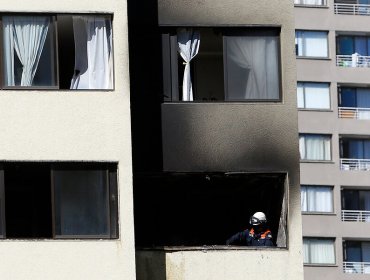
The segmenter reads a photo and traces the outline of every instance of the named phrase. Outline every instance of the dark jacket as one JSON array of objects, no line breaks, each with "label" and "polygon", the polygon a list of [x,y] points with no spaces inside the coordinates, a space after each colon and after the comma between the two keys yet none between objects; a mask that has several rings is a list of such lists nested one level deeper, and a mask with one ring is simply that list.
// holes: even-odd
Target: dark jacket
[{"label": "dark jacket", "polygon": [[247,230],[237,233],[227,240],[226,244],[229,245],[253,246],[274,246],[272,239],[271,231],[269,230],[265,230],[264,232],[257,234],[254,233],[254,229],[252,228],[251,230]]}]

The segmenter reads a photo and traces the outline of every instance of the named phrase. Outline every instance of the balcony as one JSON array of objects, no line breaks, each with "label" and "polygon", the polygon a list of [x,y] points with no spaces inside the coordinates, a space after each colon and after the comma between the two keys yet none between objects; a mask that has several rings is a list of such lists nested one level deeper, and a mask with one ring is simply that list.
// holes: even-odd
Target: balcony
[{"label": "balcony", "polygon": [[343,271],[344,273],[355,274],[370,274],[370,262],[343,262]]},{"label": "balcony", "polygon": [[356,53],[355,53],[351,55],[336,55],[336,65],[340,67],[359,67],[366,68],[370,67],[370,56],[363,56]]},{"label": "balcony", "polygon": [[370,159],[353,159],[341,158],[340,161],[340,169],[346,171],[350,170],[363,171],[369,171],[370,169]]},{"label": "balcony", "polygon": [[357,15],[370,16],[370,5],[368,4],[355,4],[339,3],[335,3],[334,6],[334,12],[335,14],[352,15]]},{"label": "balcony", "polygon": [[370,108],[362,108],[344,107],[338,107],[338,118],[351,119],[370,120]]},{"label": "balcony", "polygon": [[370,211],[352,210],[342,210],[341,220],[347,222],[370,222]]}]

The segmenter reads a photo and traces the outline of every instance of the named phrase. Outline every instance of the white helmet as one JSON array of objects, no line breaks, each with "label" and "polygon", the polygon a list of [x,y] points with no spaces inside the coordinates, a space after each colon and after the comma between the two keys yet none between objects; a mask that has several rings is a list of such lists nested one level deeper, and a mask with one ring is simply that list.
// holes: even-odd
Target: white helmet
[{"label": "white helmet", "polygon": [[257,212],[252,215],[254,216],[251,216],[249,223],[254,226],[256,226],[267,222],[266,215],[262,212]]}]

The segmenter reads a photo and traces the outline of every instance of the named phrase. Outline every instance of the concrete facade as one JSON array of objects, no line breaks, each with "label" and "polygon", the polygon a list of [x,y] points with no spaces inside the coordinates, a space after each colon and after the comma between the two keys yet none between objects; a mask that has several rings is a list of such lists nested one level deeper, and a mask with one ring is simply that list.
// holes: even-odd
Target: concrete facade
[{"label": "concrete facade", "polygon": [[126,2],[113,0],[103,1],[34,1],[25,2],[17,1],[1,1],[1,13],[19,13],[74,14],[78,13],[89,14],[109,14],[113,16],[114,74],[114,91],[23,90],[0,90],[0,123],[2,130],[0,141],[0,161],[63,161],[118,162],[119,221],[120,239],[104,240],[50,240],[32,240],[28,239],[16,240],[5,239],[0,241],[0,274],[3,279],[135,279],[135,261],[133,220],[130,112]]},{"label": "concrete facade", "polygon": [[[232,249],[223,246],[188,248],[175,248],[137,249],[137,279],[166,279],[170,280],[189,279],[243,279],[247,278],[302,279],[303,275],[302,260],[302,249],[298,157],[296,97],[296,75],[293,40],[294,36],[294,16],[293,3],[289,1],[242,1],[238,0],[224,1],[215,0],[193,1],[159,0],[158,5],[158,22],[160,27],[197,26],[204,27],[269,27],[280,28],[282,101],[276,102],[219,102],[215,103],[189,102],[169,102],[161,104],[163,148],[163,171],[180,172],[209,172],[214,171],[233,172],[287,172],[289,179],[289,187],[287,248],[266,248],[258,250],[249,248]],[[190,141],[188,145],[178,147],[179,139]]]},{"label": "concrete facade", "polygon": [[305,279],[369,279],[365,274],[349,274],[343,272],[343,247],[342,242],[346,240],[368,240],[370,231],[370,223],[346,222],[341,221],[342,207],[341,189],[345,187],[361,190],[368,190],[370,186],[370,179],[368,171],[340,170],[340,135],[347,135],[355,136],[359,135],[369,137],[369,120],[347,119],[338,118],[338,86],[345,85],[368,87],[369,83],[370,68],[336,67],[336,35],[341,34],[353,34],[370,35],[369,20],[369,16],[335,14],[335,5],[334,0],[328,0],[325,6],[319,7],[300,5],[295,6],[296,30],[328,31],[329,58],[319,59],[297,57],[297,82],[325,82],[330,83],[330,101],[331,106],[329,110],[309,110],[305,109],[299,110],[299,133],[326,134],[331,136],[331,161],[326,162],[310,161],[301,161],[301,167],[300,171],[301,185],[324,185],[333,187],[333,195],[334,209],[333,213],[321,214],[314,214],[304,213],[302,219],[304,237],[327,237],[335,239],[335,265],[305,265],[304,270]]}]

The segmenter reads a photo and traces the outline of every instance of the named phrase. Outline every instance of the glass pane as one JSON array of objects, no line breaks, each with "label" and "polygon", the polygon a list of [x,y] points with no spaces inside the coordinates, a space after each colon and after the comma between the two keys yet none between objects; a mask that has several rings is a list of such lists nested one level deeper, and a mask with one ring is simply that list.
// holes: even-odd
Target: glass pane
[{"label": "glass pane", "polygon": [[359,54],[360,55],[366,56],[367,54],[367,39],[364,37],[355,37],[355,52]]},{"label": "glass pane", "polygon": [[342,37],[338,37],[338,51],[339,51],[338,55],[350,55],[354,53],[354,48],[353,37],[341,36]]},{"label": "glass pane", "polygon": [[360,262],[362,261],[361,254],[361,244],[362,243],[358,242],[347,241],[345,245],[346,245],[346,260],[344,261],[351,262]]},{"label": "glass pane", "polygon": [[357,107],[356,96],[356,90],[353,88],[341,88],[341,92],[340,94],[341,98],[340,99],[341,103],[340,106],[343,107]]},{"label": "glass pane", "polygon": [[343,209],[346,210],[360,210],[359,199],[359,192],[355,190],[344,190],[342,191],[344,206],[343,204]]},{"label": "glass pane", "polygon": [[55,218],[56,235],[67,236],[83,235],[90,236],[102,235],[104,236],[109,235],[109,225],[108,221],[109,215],[108,190],[107,179],[107,172],[103,170],[67,170],[63,171],[57,170],[54,174]]},{"label": "glass pane", "polygon": [[54,40],[53,25],[51,17],[43,16],[4,16],[3,21],[4,72],[5,86],[48,86],[55,85],[54,70]]},{"label": "glass pane", "polygon": [[311,263],[318,264],[335,264],[334,244],[334,240],[317,239],[313,239],[311,240],[310,241],[310,251]]},{"label": "glass pane", "polygon": [[363,140],[356,140],[352,139],[348,141],[348,158],[355,159],[363,159],[364,157],[364,149]]},{"label": "glass pane", "polygon": [[313,32],[305,31],[303,35],[303,56],[318,57],[328,57],[328,53],[327,32]]},{"label": "glass pane", "polygon": [[310,263],[310,257],[309,259],[310,253],[309,240],[304,238],[303,241],[303,251],[304,263]]},{"label": "glass pane", "polygon": [[279,62],[278,45],[279,37],[273,36],[225,36],[225,43],[226,61],[225,66],[226,88],[226,100],[268,100],[279,99],[280,80],[279,77]]},{"label": "glass pane", "polygon": [[326,136],[316,135],[304,135],[305,139],[306,149],[305,159],[310,160],[330,160],[330,137]]},{"label": "glass pane", "polygon": [[330,109],[329,85],[330,84],[320,83],[305,83],[305,92],[306,108],[315,109]]},{"label": "glass pane", "polygon": [[305,108],[304,99],[304,88],[303,83],[298,83],[297,86],[297,100],[298,108]]}]

